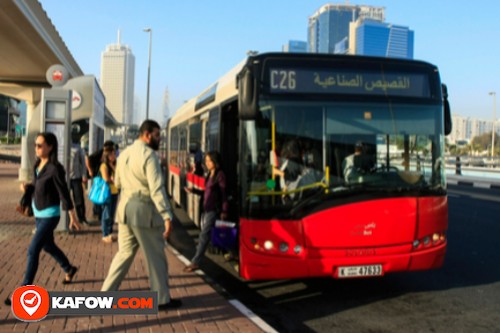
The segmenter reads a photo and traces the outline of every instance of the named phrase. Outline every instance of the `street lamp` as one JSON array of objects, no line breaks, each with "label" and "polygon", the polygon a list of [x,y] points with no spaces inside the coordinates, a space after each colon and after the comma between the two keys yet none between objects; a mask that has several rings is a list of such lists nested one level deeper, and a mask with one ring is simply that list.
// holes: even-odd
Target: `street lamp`
[{"label": "street lamp", "polygon": [[151,58],[152,38],[152,29],[150,28],[146,28],[142,31],[149,33],[149,54],[148,69],[147,88],[147,93],[146,112],[146,119],[149,119],[149,106],[150,86],[150,80],[151,62]]},{"label": "street lamp", "polygon": [[495,131],[496,113],[496,92],[489,92],[489,95],[493,96],[493,114],[492,133],[492,137],[491,154],[492,160],[494,156],[495,136]]}]

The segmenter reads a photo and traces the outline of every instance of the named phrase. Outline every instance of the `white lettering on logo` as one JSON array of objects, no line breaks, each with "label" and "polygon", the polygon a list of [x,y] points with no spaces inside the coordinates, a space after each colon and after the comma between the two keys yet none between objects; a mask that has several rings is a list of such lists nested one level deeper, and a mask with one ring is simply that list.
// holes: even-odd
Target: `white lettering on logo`
[{"label": "white lettering on logo", "polygon": [[54,308],[62,308],[62,304],[61,306],[60,302],[62,299],[62,297],[52,297],[51,307]]},{"label": "white lettering on logo", "polygon": [[80,296],[76,297],[52,297],[51,307],[55,309],[66,309],[70,308],[75,309],[79,309],[81,305],[84,305],[86,308],[91,309],[99,308],[104,309],[111,309],[113,302],[113,297],[85,297]]},{"label": "white lettering on logo", "polygon": [[374,222],[372,222],[364,226],[364,230],[363,235],[366,236],[371,236],[373,235],[373,231],[376,227],[376,223]]},{"label": "white lettering on logo", "polygon": [[100,309],[101,308],[112,308],[113,301],[113,297],[97,297],[97,301],[98,301]]}]

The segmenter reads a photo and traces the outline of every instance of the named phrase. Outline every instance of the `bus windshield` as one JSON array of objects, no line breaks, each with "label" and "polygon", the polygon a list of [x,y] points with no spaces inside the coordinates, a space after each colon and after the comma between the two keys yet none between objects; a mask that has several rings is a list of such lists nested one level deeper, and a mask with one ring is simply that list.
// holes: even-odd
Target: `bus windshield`
[{"label": "bus windshield", "polygon": [[418,104],[367,102],[306,102],[261,101],[259,116],[257,120],[243,122],[242,135],[242,172],[241,176],[243,211],[246,216],[285,217],[295,208],[312,197],[320,198],[351,196],[356,193],[407,195],[408,191],[422,193],[444,189],[444,175],[443,152],[444,146],[442,105],[432,104]]}]

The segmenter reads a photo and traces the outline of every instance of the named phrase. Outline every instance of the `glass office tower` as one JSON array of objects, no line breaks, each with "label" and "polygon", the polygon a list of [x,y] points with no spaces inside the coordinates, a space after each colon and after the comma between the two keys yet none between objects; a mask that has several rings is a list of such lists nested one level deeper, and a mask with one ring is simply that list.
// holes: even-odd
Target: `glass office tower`
[{"label": "glass office tower", "polygon": [[282,50],[283,52],[296,53],[306,53],[307,51],[307,43],[304,41],[291,40],[286,43],[288,44],[283,45]]},{"label": "glass office tower", "polygon": [[398,58],[413,59],[414,47],[414,32],[407,27],[369,20],[362,20],[355,29],[355,54],[359,55],[376,56]]},{"label": "glass office tower", "polygon": [[309,18],[308,37],[308,44],[309,52],[316,53],[335,53],[335,48],[338,43],[349,37],[349,26],[351,22],[355,22],[359,18],[368,18],[381,21],[385,21],[385,7],[379,7],[332,4],[328,4],[323,6]]}]

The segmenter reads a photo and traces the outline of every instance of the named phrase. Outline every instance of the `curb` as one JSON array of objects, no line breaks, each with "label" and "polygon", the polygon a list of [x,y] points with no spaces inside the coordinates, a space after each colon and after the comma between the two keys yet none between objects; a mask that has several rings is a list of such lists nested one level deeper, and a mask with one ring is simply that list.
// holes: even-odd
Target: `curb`
[{"label": "curb", "polygon": [[447,179],[447,184],[449,185],[453,185],[469,187],[473,187],[485,189],[491,189],[500,190],[500,184],[494,183],[496,184],[478,181],[464,181]]},{"label": "curb", "polygon": [[[258,316],[254,313],[238,300],[233,298],[229,298],[228,302],[239,311],[259,328],[264,332],[269,333],[279,333]],[[173,246],[169,244],[168,248],[183,264],[187,265],[191,262],[176,250]],[[205,280],[209,278],[200,268],[194,272]],[[209,284],[217,293],[217,289],[213,288],[212,284],[217,283],[210,278],[211,282],[207,284]],[[217,285],[217,287],[223,291],[228,294],[221,286]]]}]

